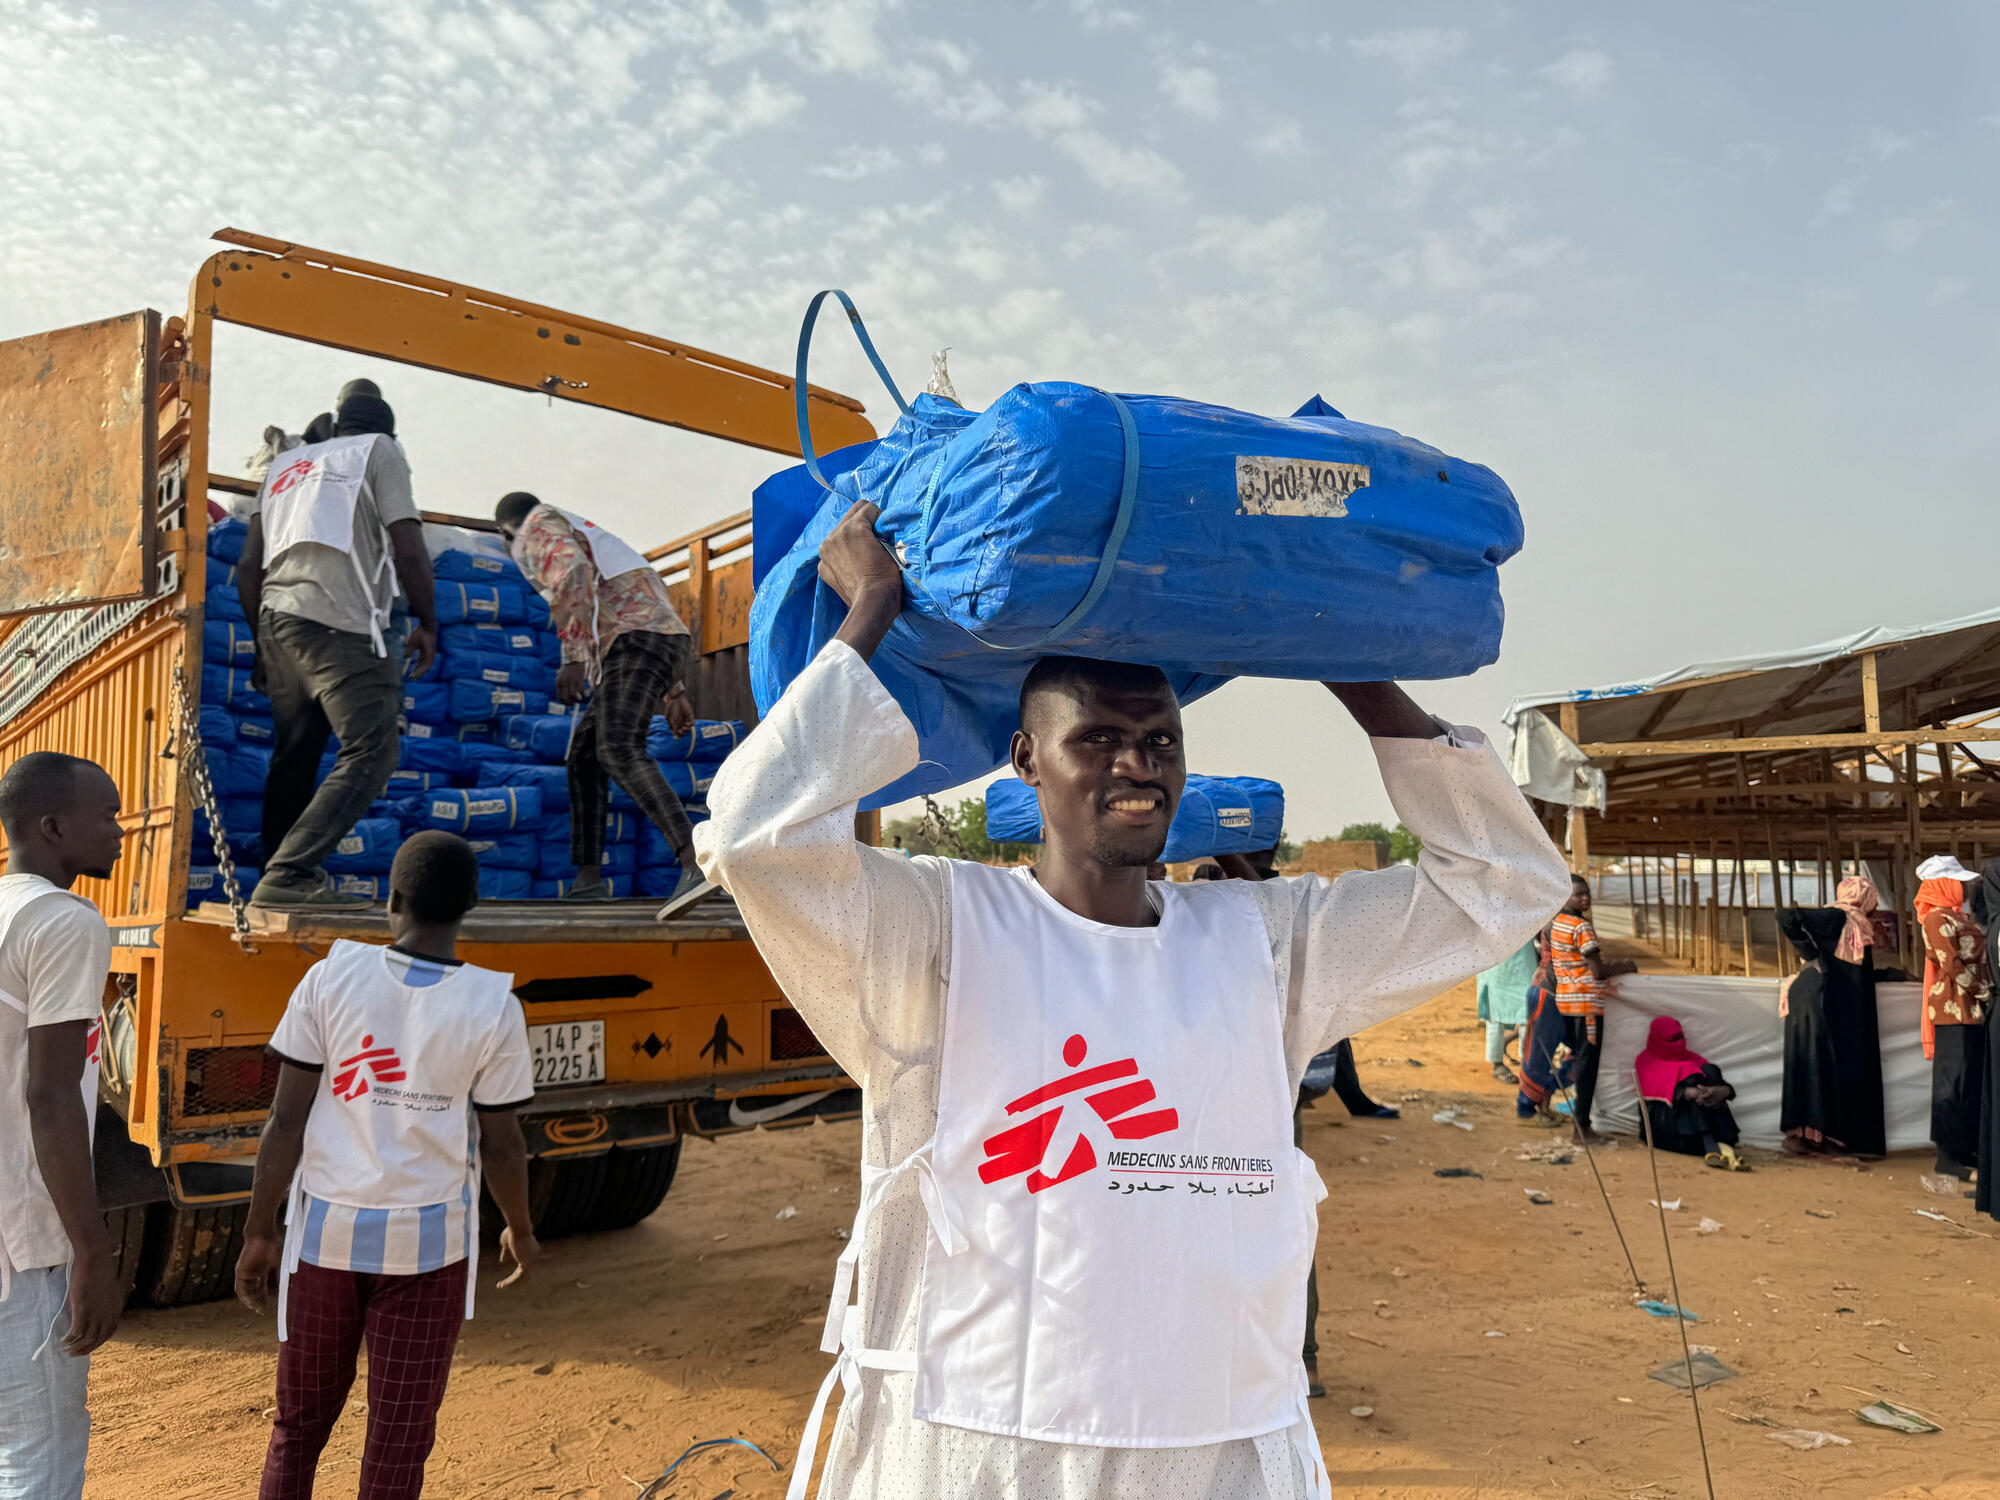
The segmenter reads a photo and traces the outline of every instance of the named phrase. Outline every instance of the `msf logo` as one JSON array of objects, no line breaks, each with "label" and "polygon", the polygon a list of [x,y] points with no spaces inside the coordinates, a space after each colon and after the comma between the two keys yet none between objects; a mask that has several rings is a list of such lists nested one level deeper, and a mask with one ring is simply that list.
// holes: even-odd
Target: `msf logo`
[{"label": "msf logo", "polygon": [[[1082,1069],[1088,1050],[1084,1036],[1070,1035],[1063,1047],[1064,1064],[1075,1071],[1015,1099],[1004,1107],[1009,1116],[1019,1115],[1067,1095],[1093,1090],[1083,1100],[1108,1127],[1112,1138],[1123,1141],[1145,1139],[1178,1129],[1178,1113],[1172,1107],[1131,1114],[1157,1097],[1152,1082],[1136,1077],[1139,1065],[1131,1058]],[[1087,1172],[1098,1165],[1097,1154],[1088,1137],[1080,1133],[1057,1174],[1050,1176],[1041,1169],[1065,1107],[1060,1103],[982,1142],[987,1158],[978,1169],[982,1182],[990,1184],[1027,1172],[1027,1189],[1032,1195]]]},{"label": "msf logo", "polygon": [[375,1047],[372,1034],[362,1037],[363,1051],[339,1062],[332,1086],[333,1095],[344,1102],[351,1102],[368,1093],[371,1081],[385,1084],[403,1081],[407,1075],[394,1049],[388,1046]]},{"label": "msf logo", "polygon": [[315,459],[307,458],[293,461],[281,470],[270,483],[269,497],[275,499],[295,487],[311,473],[315,466]]}]

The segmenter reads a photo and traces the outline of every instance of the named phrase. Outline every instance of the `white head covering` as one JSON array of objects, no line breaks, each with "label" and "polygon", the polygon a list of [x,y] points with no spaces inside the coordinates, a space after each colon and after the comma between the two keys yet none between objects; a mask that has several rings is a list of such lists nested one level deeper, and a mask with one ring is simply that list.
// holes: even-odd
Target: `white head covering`
[{"label": "white head covering", "polygon": [[1916,874],[1920,880],[1945,879],[1954,879],[1962,881],[1972,881],[1980,878],[1974,871],[1967,869],[1954,855],[1937,855],[1926,860],[1917,867]]}]

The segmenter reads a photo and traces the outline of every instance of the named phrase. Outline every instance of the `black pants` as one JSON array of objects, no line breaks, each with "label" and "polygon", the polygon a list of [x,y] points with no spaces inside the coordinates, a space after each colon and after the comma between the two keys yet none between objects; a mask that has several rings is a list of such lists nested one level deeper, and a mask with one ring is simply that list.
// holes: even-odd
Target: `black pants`
[{"label": "black pants", "polygon": [[1373,1116],[1380,1106],[1366,1094],[1360,1082],[1350,1039],[1342,1039],[1333,1050],[1335,1057],[1335,1067],[1332,1088],[1350,1114],[1356,1116]]},{"label": "black pants", "polygon": [[[1318,1348],[1316,1327],[1319,1310],[1319,1297],[1316,1278],[1316,1249],[1315,1256],[1309,1267],[1306,1288],[1306,1319],[1302,1353],[1304,1362],[1316,1368]],[[1302,1113],[1305,1101],[1302,1095],[1295,1105],[1294,1120],[1294,1141],[1296,1147],[1303,1149],[1303,1128]]]},{"label": "black pants", "polygon": [[1565,1016],[1566,1039],[1575,1059],[1571,1074],[1574,1105],[1573,1120],[1580,1129],[1589,1130],[1601,1048],[1600,1041],[1592,1038],[1593,1029],[1601,1037],[1602,1019],[1578,1016]]},{"label": "black pants", "polygon": [[601,863],[610,780],[627,792],[675,850],[685,852],[691,843],[691,827],[681,803],[646,747],[647,733],[668,691],[679,681],[689,653],[689,636],[632,631],[617,638],[607,652],[600,679],[573,732],[566,761],[570,796],[570,849],[572,863],[585,875]]},{"label": "black pants", "polygon": [[[389,656],[377,656],[368,637],[338,630],[295,615],[265,610],[257,624],[258,671],[273,708],[276,735],[262,809],[263,878],[284,887],[317,884],[324,859],[386,789],[399,759],[402,699],[402,652],[392,636]],[[335,765],[322,784],[317,771],[331,734],[339,737],[340,747]]]},{"label": "black pants", "polygon": [[1986,1038],[1983,1025],[1938,1025],[1934,1031],[1931,1138],[1937,1149],[1936,1170],[1943,1174],[1967,1177],[1978,1163],[1981,1103],[1984,1092]]}]

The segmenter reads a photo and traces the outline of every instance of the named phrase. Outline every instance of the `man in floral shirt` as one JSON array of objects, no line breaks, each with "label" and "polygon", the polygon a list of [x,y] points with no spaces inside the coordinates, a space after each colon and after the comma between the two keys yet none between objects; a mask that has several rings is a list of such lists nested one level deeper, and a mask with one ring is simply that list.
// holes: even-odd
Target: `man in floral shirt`
[{"label": "man in floral shirt", "polygon": [[625,790],[678,854],[681,875],[668,905],[700,886],[686,811],[645,746],[653,715],[663,711],[675,733],[687,733],[695,719],[681,680],[690,656],[690,635],[668,598],[665,584],[644,556],[594,523],[518,491],[500,499],[494,512],[502,535],[529,582],[548,603],[563,652],[555,693],[564,704],[589,703],[578,716],[567,758],[570,802],[571,858],[580,873],[567,896],[576,900],[604,900],[608,892],[600,870],[610,780]]},{"label": "man in floral shirt", "polygon": [[1932,1138],[1937,1148],[1938,1173],[1970,1179],[1977,1159],[1985,1052],[1983,1025],[1992,994],[1984,931],[1965,907],[1965,883],[1979,878],[1952,856],[1937,856],[1919,866],[1920,885],[1914,903],[1926,952],[1922,1033],[1925,1052],[1933,1061]]}]

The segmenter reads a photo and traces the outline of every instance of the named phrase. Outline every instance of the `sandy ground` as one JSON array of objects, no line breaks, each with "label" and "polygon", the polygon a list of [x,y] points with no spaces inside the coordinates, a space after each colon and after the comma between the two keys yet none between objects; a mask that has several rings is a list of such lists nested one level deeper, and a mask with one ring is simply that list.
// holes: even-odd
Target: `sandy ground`
[{"label": "sandy ground", "polygon": [[[1551,1138],[1513,1124],[1510,1094],[1486,1075],[1469,985],[1357,1041],[1364,1079],[1378,1098],[1402,1104],[1401,1121],[1350,1120],[1331,1097],[1307,1114],[1306,1142],[1330,1183],[1319,1246],[1322,1364],[1330,1395],[1314,1407],[1337,1494],[1411,1500],[1572,1496],[1696,1497],[1705,1494],[1689,1399],[1646,1375],[1680,1354],[1675,1325],[1634,1309],[1624,1257],[1588,1165],[1519,1159]],[[667,1206],[635,1231],[557,1243],[533,1283],[496,1294],[489,1264],[444,1407],[428,1495],[628,1500],[696,1439],[747,1436],[788,1467],[825,1360],[815,1348],[838,1238],[854,1212],[857,1124],[690,1143]],[[1701,1406],[1719,1497],[1985,1497],[2000,1490],[2000,1226],[1920,1187],[1923,1159],[1899,1156],[1863,1171],[1756,1156],[1754,1174],[1729,1176],[1679,1158],[1660,1164],[1683,1303],[1701,1315],[1692,1336],[1740,1374],[1703,1392]],[[132,1315],[95,1366],[91,1500],[253,1494],[273,1401],[274,1330],[233,1304]],[[1598,1157],[1641,1277],[1670,1295],[1647,1154],[1628,1139]],[[739,1448],[697,1458],[662,1497],[780,1497],[786,1481]],[[321,1496],[353,1495],[363,1425],[360,1386],[321,1468]],[[1917,1438],[1866,1427],[1853,1414],[1877,1394],[1923,1410],[1945,1431]],[[1776,1429],[1829,1431],[1850,1443],[1802,1453],[1771,1439]],[[1433,1110],[1463,1105],[1472,1133],[1432,1123]],[[1946,1212],[1979,1235],[1915,1216],[1917,1207]],[[1471,1167],[1481,1178],[1438,1178],[1446,1167]]]}]

